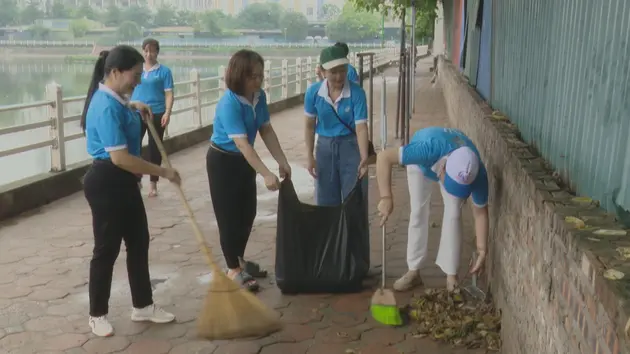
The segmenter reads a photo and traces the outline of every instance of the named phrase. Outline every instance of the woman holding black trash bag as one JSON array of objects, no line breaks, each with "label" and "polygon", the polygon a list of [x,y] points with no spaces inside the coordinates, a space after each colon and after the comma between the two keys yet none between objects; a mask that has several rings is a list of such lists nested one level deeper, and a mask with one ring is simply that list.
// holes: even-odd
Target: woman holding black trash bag
[{"label": "woman holding black trash bag", "polygon": [[[347,80],[347,53],[342,46],[331,46],[321,51],[320,63],[325,79],[310,86],[305,95],[305,113],[306,117],[305,134],[307,153],[308,172],[316,179],[316,201],[319,206],[339,206],[367,171],[369,154],[369,145],[367,123],[367,103],[365,91],[357,84]],[[367,179],[363,185],[364,192],[367,192]],[[318,138],[315,147],[315,136],[317,132]]]},{"label": "woman holding black trash bag", "polygon": [[97,60],[81,118],[81,126],[85,132],[88,152],[94,159],[84,178],[84,193],[92,212],[94,240],[93,256],[90,264],[89,287],[90,314],[89,325],[95,335],[104,337],[113,335],[114,330],[107,318],[114,264],[120,251],[121,241],[125,241],[127,252],[127,269],[131,290],[133,308],[131,316],[132,321],[148,321],[156,323],[166,323],[174,320],[175,316],[154,305],[148,263],[148,254],[150,238],[146,213],[136,176],[146,174],[164,177],[177,184],[181,182],[179,173],[171,168],[164,168],[146,161],[140,157],[141,145],[141,119],[136,111],[140,112],[144,120],[153,119],[149,106],[139,102],[129,102],[125,99],[140,81],[144,59],[136,49],[128,46],[118,46],[109,51],[102,52]]},{"label": "woman holding black trash bag", "polygon": [[257,53],[250,50],[240,50],[233,55],[228,64],[225,75],[226,91],[217,104],[210,147],[206,157],[206,163],[211,197],[219,231],[221,247],[228,267],[228,276],[248,290],[257,291],[260,287],[254,278],[267,276],[267,272],[254,262],[244,260],[244,254],[256,215],[257,201],[256,174],[261,174],[268,189],[272,191],[278,190],[280,183],[279,179],[262,161],[253,147],[258,132],[278,165],[281,178],[290,178],[291,169],[274,130],[271,126],[266,94],[261,87],[264,77],[264,59]]}]

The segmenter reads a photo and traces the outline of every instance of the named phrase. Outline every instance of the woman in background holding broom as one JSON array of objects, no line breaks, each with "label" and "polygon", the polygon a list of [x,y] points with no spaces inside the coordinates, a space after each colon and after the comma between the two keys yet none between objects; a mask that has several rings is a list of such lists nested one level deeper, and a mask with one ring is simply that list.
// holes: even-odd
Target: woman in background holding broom
[{"label": "woman in background holding broom", "polygon": [[88,152],[94,160],[84,179],[84,193],[92,211],[94,240],[93,256],[90,265],[89,287],[90,309],[89,325],[96,336],[112,336],[114,331],[107,318],[114,264],[120,251],[121,241],[125,241],[127,252],[127,267],[133,306],[131,321],[148,321],[156,323],[167,323],[174,320],[175,316],[154,305],[148,263],[148,253],[150,237],[146,214],[136,175],[149,174],[163,177],[178,185],[181,181],[179,173],[171,168],[166,168],[147,162],[140,157],[141,145],[141,122],[135,110],[140,112],[145,120],[153,118],[149,107],[139,102],[128,102],[124,97],[131,94],[134,88],[140,81],[144,59],[136,49],[128,46],[118,46],[109,51],[102,52],[96,62],[81,119],[81,127],[85,132]]},{"label": "woman in background holding broom", "polygon": [[263,141],[278,164],[281,178],[290,178],[291,169],[285,155],[282,150],[275,132],[271,126],[266,95],[261,87],[264,77],[264,60],[258,53],[248,50],[240,50],[231,57],[225,75],[226,91],[217,104],[211,143],[206,159],[208,177],[211,197],[219,231],[221,247],[227,264],[229,277],[248,290],[256,291],[260,288],[254,277],[266,277],[267,273],[256,263],[244,260],[245,249],[255,220],[257,205],[256,174],[261,174],[268,189],[275,192],[279,187],[279,179],[262,161],[252,146],[259,131]]}]

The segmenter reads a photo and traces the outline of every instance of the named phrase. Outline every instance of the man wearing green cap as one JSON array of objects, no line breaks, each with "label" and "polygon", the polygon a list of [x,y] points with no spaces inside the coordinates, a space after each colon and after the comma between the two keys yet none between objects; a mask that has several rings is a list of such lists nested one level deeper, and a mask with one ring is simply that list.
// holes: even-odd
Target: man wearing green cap
[{"label": "man wearing green cap", "polygon": [[[368,147],[367,116],[367,103],[365,91],[356,83],[349,81],[347,77],[347,66],[349,62],[345,48],[338,46],[332,46],[322,50],[320,58],[323,80],[310,86],[305,95],[305,112],[306,118],[305,131],[308,171],[316,180],[316,200],[318,205],[331,206],[339,205],[352,190],[358,181],[367,171]],[[367,193],[367,181],[365,178],[363,186]],[[318,134],[317,146],[315,146],[315,133]]]}]

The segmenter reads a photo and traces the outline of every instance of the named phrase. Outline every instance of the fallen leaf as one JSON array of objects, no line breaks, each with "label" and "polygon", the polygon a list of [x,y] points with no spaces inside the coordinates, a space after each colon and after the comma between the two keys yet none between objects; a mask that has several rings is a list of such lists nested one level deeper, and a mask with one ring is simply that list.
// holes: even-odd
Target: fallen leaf
[{"label": "fallen leaf", "polygon": [[630,259],[630,247],[618,247],[616,250],[622,258],[626,260]]},{"label": "fallen leaf", "polygon": [[593,201],[591,198],[587,197],[575,197],[571,199],[574,202],[584,204],[589,204],[593,202]]},{"label": "fallen leaf", "polygon": [[565,222],[572,224],[575,227],[579,229],[582,229],[586,227],[584,221],[576,217],[571,216],[567,216],[566,218],[565,216]]},{"label": "fallen leaf", "polygon": [[499,312],[490,304],[485,303],[468,306],[461,293],[450,293],[443,289],[425,289],[424,293],[416,295],[407,309],[410,318],[416,323],[417,327],[412,334],[413,338],[421,338],[430,337],[436,341],[447,343],[454,346],[472,349],[483,348],[487,350],[494,351],[501,346],[500,334],[501,324],[501,317]]},{"label": "fallen leaf", "polygon": [[587,239],[594,242],[600,242],[601,240],[596,238],[590,237],[587,238]]},{"label": "fallen leaf", "polygon": [[622,272],[618,271],[614,269],[608,269],[603,274],[606,279],[613,280],[619,280],[623,278],[624,278],[625,274]]},{"label": "fallen leaf", "polygon": [[593,232],[593,234],[597,235],[606,236],[624,236],[628,233],[624,230],[619,230],[605,229],[601,229]]}]

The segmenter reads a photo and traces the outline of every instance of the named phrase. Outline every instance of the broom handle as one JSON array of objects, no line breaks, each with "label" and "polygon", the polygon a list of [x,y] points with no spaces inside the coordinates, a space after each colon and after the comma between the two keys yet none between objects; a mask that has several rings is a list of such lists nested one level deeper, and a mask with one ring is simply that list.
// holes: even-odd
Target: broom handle
[{"label": "broom handle", "polygon": [[386,285],[386,232],[385,223],[382,227],[382,250],[383,248],[382,255],[382,266],[381,285],[381,289],[384,289]]},{"label": "broom handle", "polygon": [[[193,227],[193,230],[199,244],[200,249],[204,253],[211,268],[216,272],[220,272],[220,269],[212,255],[209,247],[205,241],[204,237],[193,211],[180,185],[176,185],[179,197],[186,210]],[[162,157],[163,162],[168,168],[172,168],[171,164],[163,144],[159,136],[151,119],[146,121],[146,123],[148,128]]]}]

